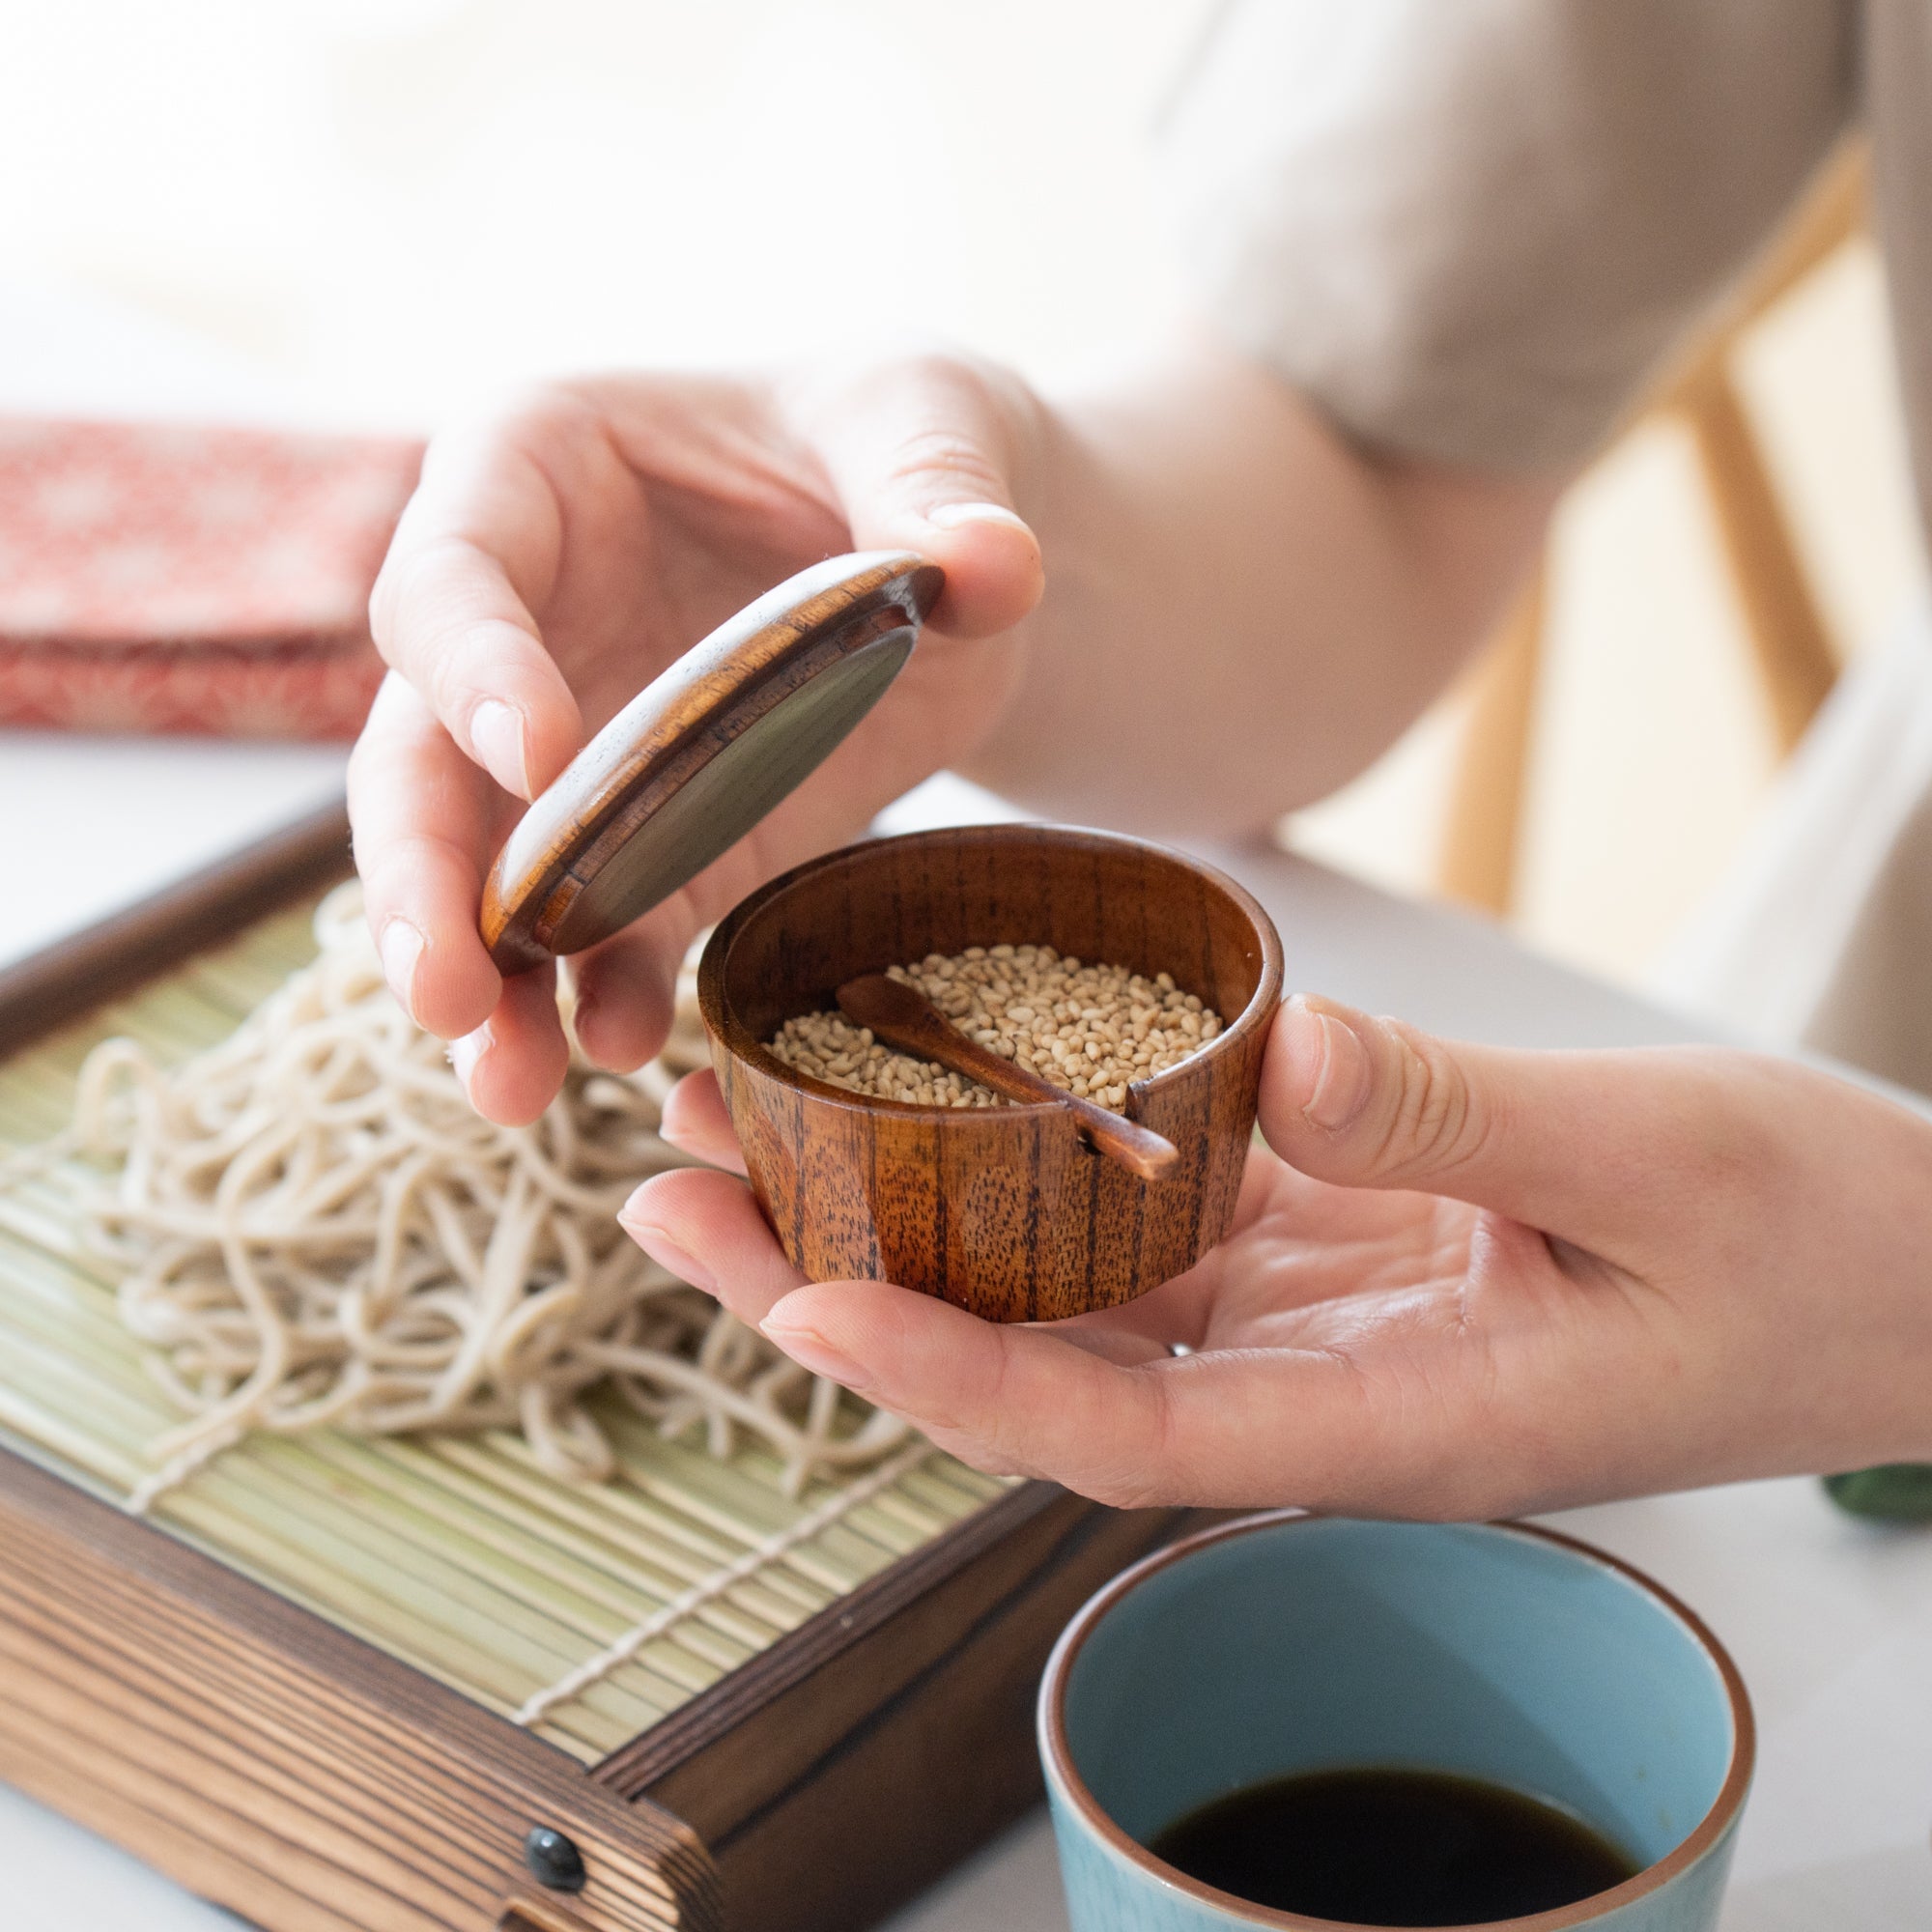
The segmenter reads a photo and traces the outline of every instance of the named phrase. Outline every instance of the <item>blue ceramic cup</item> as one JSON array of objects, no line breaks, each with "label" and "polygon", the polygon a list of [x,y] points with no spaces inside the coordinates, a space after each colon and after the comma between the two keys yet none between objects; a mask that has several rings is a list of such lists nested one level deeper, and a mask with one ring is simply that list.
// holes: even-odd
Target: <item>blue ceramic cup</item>
[{"label": "blue ceramic cup", "polygon": [[1293,1774],[1357,1767],[1427,1769],[1497,1782],[1566,1808],[1624,1848],[1643,1868],[1627,1882],[1569,1906],[1505,1921],[1513,1932],[1712,1932],[1751,1771],[1755,1734],[1739,1672],[1712,1635],[1680,1603],[1619,1560],[1548,1531],[1516,1525],[1424,1525],[1313,1518],[1291,1513],[1244,1519],[1179,1543],[1122,1574],[1075,1616],[1048,1662],[1039,1702],[1040,1746],[1074,1932],[1223,1932],[1228,1926],[1335,1927],[1211,1889],[1152,1857],[1144,1845],[1179,1817],[1236,1788]]}]

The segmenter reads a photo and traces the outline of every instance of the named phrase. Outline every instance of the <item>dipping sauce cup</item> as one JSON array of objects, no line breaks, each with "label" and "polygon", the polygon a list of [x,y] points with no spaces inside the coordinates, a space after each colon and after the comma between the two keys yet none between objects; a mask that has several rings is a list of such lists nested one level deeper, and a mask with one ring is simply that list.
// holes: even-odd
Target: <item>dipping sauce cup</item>
[{"label": "dipping sauce cup", "polygon": [[1354,1767],[1433,1771],[1500,1784],[1568,1811],[1633,1855],[1636,1876],[1571,1905],[1497,1922],[1515,1932],[1713,1932],[1755,1751],[1751,1711],[1736,1668],[1712,1634],[1674,1598],[1621,1561],[1552,1532],[1520,1525],[1419,1525],[1271,1514],[1214,1528],[1149,1557],[1103,1589],[1073,1619],[1047,1664],[1038,1705],[1039,1740],[1074,1932],[1216,1932],[1258,1925],[1337,1932],[1337,1924],[1246,1902],[1187,1877],[1144,1848],[1170,1824],[1223,1795],[1274,1777]]}]

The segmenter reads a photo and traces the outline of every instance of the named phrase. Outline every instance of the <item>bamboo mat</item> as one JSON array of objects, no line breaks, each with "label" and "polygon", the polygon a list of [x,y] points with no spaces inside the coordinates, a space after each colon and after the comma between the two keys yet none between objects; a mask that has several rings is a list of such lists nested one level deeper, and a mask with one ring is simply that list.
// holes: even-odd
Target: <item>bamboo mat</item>
[{"label": "bamboo mat", "polygon": [[[236,1569],[590,1762],[614,1749],[837,1599],[1003,1492],[1007,1486],[918,1442],[874,1470],[819,1480],[797,1501],[782,1495],[777,1459],[752,1446],[720,1463],[694,1442],[668,1442],[615,1404],[603,1417],[618,1449],[620,1475],[609,1484],[575,1487],[545,1474],[513,1434],[384,1439],[337,1433],[247,1438],[162,1495],[151,1515],[163,1526]],[[123,1501],[151,1467],[145,1447],[181,1417],[150,1376],[116,1312],[114,1285],[80,1256],[59,1172],[0,1191],[0,1440],[99,1493]],[[306,908],[275,918],[0,1065],[0,1148],[43,1142],[68,1124],[78,1065],[97,1040],[121,1033],[173,1062],[216,1041],[315,951]]]}]

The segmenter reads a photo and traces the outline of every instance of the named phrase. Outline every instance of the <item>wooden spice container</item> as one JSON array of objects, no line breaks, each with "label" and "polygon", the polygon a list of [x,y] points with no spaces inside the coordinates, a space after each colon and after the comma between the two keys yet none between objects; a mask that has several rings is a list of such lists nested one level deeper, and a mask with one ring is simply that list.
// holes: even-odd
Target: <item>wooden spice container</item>
[{"label": "wooden spice container", "polygon": [[[1282,990],[1280,937],[1258,902],[1221,872],[1180,853],[1123,837],[1049,826],[994,825],[929,832],[856,845],[804,864],[750,895],[717,928],[700,961],[699,997],[717,1069],[757,1196],[793,1263],[812,1279],[890,1279],[999,1321],[1053,1320],[1127,1300],[1186,1269],[1228,1230],[1253,1126],[1264,1043]],[[1171,977],[1225,1018],[1225,1030],[1194,1056],[1129,1090],[1127,1114],[1174,1142],[1182,1158],[1168,1179],[1147,1182],[1092,1151],[1060,1106],[923,1107],[858,1095],[792,1069],[764,1047],[785,1018],[834,1006],[833,989],[856,974],[999,942],[1050,944],[1063,953]]]}]

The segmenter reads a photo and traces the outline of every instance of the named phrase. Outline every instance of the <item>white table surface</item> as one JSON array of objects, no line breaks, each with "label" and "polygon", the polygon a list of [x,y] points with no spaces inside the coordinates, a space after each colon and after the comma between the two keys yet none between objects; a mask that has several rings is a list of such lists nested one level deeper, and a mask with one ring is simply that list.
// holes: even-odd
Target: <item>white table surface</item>
[{"label": "white table surface", "polygon": [[[1735,1653],[1760,1722],[1760,1771],[1741,1834],[1724,1932],[1928,1932],[1932,1917],[1932,1531],[1883,1530],[1840,1517],[1810,1481],[1780,1481],[1569,1513],[1552,1520],[1637,1563],[1696,1606]],[[0,732],[0,965],[286,822],[330,795],[339,783],[341,753],[330,749],[91,740]],[[1633,1044],[1696,1037],[1699,1030],[1524,953],[1475,921],[1405,903],[1295,860],[1250,853],[1231,862],[1268,905],[1283,931],[1291,985],[1328,993],[1446,1032],[1522,1045]],[[0,284],[0,408],[271,417],[283,412],[270,387],[147,326]],[[17,1932],[232,1932],[234,1919],[0,1784],[0,1927]],[[890,1932],[1062,1932],[1065,1924],[1048,1831],[1035,1815],[894,1920]]]}]

